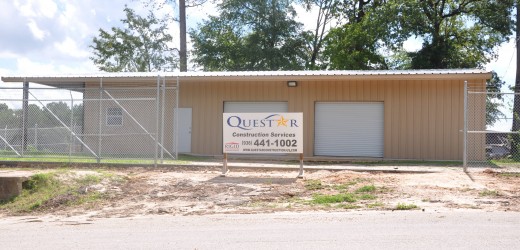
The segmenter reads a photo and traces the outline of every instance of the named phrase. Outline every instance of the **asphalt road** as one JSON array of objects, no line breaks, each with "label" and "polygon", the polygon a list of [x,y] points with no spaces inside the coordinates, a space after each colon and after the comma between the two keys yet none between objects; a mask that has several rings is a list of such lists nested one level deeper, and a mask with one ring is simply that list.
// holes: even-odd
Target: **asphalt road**
[{"label": "asphalt road", "polygon": [[510,212],[488,212],[468,210],[449,212],[394,211],[327,213],[322,212],[236,215],[182,216],[158,216],[112,219],[97,219],[90,221],[80,217],[61,218],[49,217],[38,218],[30,217],[9,217],[0,219],[0,249],[520,249],[520,213]]}]

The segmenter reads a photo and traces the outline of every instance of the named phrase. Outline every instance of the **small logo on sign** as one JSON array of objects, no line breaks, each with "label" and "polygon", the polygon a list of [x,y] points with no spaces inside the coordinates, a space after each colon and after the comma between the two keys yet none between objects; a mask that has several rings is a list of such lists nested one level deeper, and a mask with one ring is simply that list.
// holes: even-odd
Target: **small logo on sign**
[{"label": "small logo on sign", "polygon": [[278,126],[283,126],[287,127],[287,121],[289,120],[285,120],[283,116],[281,116],[281,117],[278,121],[277,119]]},{"label": "small logo on sign", "polygon": [[225,150],[228,151],[239,151],[240,144],[236,142],[228,142],[230,143],[225,143]]}]

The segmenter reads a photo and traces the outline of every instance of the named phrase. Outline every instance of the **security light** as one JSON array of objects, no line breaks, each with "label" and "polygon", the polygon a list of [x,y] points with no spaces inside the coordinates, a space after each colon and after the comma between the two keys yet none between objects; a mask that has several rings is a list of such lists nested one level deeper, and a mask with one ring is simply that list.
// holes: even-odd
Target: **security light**
[{"label": "security light", "polygon": [[287,84],[288,87],[296,87],[297,85],[297,81],[288,81]]}]

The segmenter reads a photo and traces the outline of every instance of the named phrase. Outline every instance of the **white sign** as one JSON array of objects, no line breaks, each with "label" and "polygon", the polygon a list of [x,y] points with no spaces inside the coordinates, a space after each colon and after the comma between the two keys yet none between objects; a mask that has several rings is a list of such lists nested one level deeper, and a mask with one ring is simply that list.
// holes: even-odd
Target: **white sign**
[{"label": "white sign", "polygon": [[303,153],[303,113],[223,113],[223,153],[243,153],[247,154],[276,153]]}]

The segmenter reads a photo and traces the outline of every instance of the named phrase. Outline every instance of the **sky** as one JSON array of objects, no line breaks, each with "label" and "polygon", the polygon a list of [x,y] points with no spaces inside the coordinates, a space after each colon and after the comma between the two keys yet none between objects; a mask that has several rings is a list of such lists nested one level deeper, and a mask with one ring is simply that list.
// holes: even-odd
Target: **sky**
[{"label": "sky", "polygon": [[[89,58],[93,51],[89,47],[92,43],[93,37],[97,36],[100,28],[108,30],[112,27],[121,25],[120,21],[124,16],[123,8],[126,4],[141,14],[145,14],[145,8],[141,0],[0,0],[0,76],[15,75],[41,75],[87,73],[99,71]],[[513,85],[516,71],[516,51],[513,40],[498,48],[498,58],[487,65],[486,70],[494,70],[509,85]],[[187,11],[188,29],[193,28],[207,16],[215,13],[215,7],[210,4],[203,7],[189,8]],[[305,12],[302,8],[298,8],[299,20],[307,27],[312,27],[316,12]],[[412,51],[419,49],[421,44],[420,40],[412,39],[405,43],[405,49]],[[172,5],[166,5],[158,11],[157,15],[177,12]],[[172,23],[169,28],[173,35],[178,33],[177,23]],[[8,92],[3,89],[4,94],[0,93],[0,98]],[[178,47],[178,40],[175,40],[174,46]],[[164,0],[155,0],[159,2]]]}]

